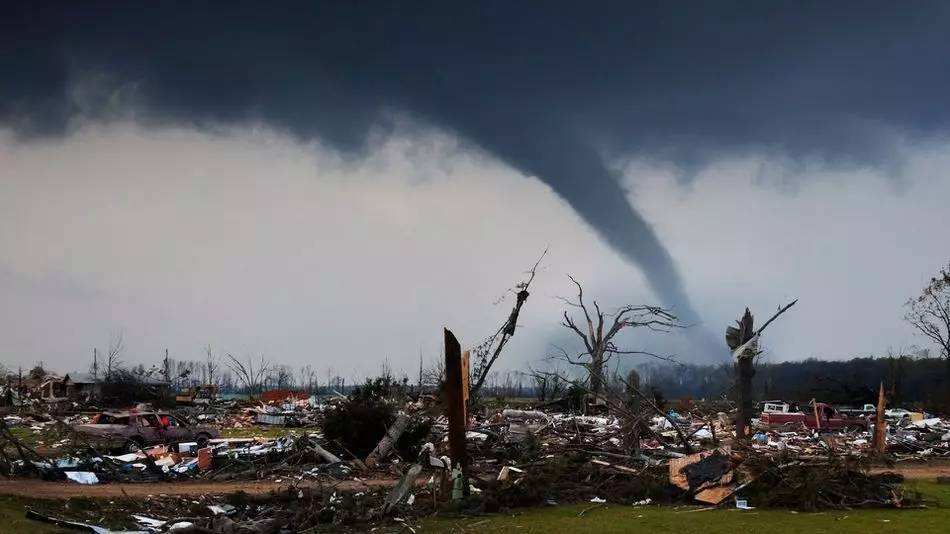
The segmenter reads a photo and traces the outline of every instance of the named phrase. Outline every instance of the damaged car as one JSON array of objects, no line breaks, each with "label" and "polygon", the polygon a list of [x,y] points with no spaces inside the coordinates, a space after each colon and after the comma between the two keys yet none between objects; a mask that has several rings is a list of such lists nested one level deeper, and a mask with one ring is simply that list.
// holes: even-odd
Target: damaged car
[{"label": "damaged car", "polygon": [[95,416],[90,423],[72,426],[77,435],[105,449],[135,452],[147,446],[185,442],[196,442],[199,448],[205,447],[210,439],[219,438],[219,432],[211,427],[194,425],[175,415],[163,412],[104,412]]}]

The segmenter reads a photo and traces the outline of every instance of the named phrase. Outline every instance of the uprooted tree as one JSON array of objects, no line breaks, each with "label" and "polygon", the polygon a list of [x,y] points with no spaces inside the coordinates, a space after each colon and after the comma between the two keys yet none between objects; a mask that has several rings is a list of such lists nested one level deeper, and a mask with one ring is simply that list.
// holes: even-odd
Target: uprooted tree
[{"label": "uprooted tree", "polygon": [[660,332],[668,332],[675,328],[684,327],[671,312],[659,306],[641,305],[627,305],[620,308],[613,314],[607,314],[602,311],[596,300],[592,301],[594,312],[593,316],[584,298],[583,287],[573,276],[567,275],[577,288],[577,299],[560,298],[569,306],[580,309],[584,316],[585,324],[581,328],[568,312],[564,310],[562,325],[576,334],[583,342],[584,350],[571,356],[568,351],[560,349],[561,354],[557,357],[571,364],[585,368],[588,375],[589,391],[595,398],[601,394],[605,381],[605,368],[611,358],[620,355],[634,355],[647,356],[663,360],[676,361],[671,357],[640,350],[626,350],[617,346],[614,339],[624,329],[641,327]]},{"label": "uprooted tree", "polygon": [[516,298],[514,305],[508,317],[495,333],[482,342],[472,350],[472,363],[470,395],[470,403],[478,400],[478,394],[490,372],[492,367],[498,359],[510,338],[514,336],[520,311],[529,296],[528,288],[536,275],[538,267],[547,253],[546,248],[531,269],[527,271],[527,279],[517,284],[513,290]]}]

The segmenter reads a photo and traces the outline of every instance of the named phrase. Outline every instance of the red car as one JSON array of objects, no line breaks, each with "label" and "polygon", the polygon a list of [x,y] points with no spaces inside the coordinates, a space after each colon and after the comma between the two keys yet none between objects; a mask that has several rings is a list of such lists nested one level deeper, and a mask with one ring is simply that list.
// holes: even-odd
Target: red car
[{"label": "red car", "polygon": [[760,423],[769,428],[796,428],[802,425],[812,429],[827,430],[845,430],[852,431],[867,430],[869,426],[868,420],[863,417],[854,417],[843,414],[830,405],[823,403],[817,403],[813,406],[804,407],[801,411],[784,413],[780,412],[763,412],[760,416]]},{"label": "red car", "polygon": [[128,452],[135,452],[146,446],[184,442],[197,442],[200,449],[207,445],[208,440],[219,437],[219,431],[209,427],[192,425],[180,418],[164,412],[104,412],[95,416],[91,423],[72,426],[75,432],[97,446],[110,450],[122,450]]}]

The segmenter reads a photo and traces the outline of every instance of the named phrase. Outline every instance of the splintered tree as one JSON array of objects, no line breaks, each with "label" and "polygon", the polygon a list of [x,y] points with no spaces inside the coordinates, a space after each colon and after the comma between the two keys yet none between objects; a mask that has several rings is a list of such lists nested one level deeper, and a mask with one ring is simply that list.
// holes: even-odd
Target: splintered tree
[{"label": "splintered tree", "polygon": [[516,301],[507,319],[496,332],[472,350],[473,361],[472,378],[470,392],[471,401],[477,401],[478,394],[490,372],[492,367],[498,359],[510,338],[514,336],[520,312],[529,295],[528,289],[535,277],[539,265],[547,253],[546,248],[537,261],[527,273],[529,277],[515,286],[515,293]]},{"label": "splintered tree", "polygon": [[569,306],[580,309],[583,314],[585,324],[579,327],[577,322],[564,310],[562,325],[576,334],[583,342],[584,350],[574,355],[562,349],[559,357],[570,364],[585,367],[589,378],[589,390],[595,398],[601,394],[605,381],[605,367],[611,358],[618,355],[641,355],[669,361],[674,361],[671,357],[645,351],[622,349],[615,344],[614,339],[623,329],[643,327],[653,331],[666,332],[683,326],[671,312],[661,307],[645,305],[627,305],[620,308],[612,315],[603,313],[596,300],[592,301],[594,312],[593,317],[585,300],[582,285],[570,275],[567,275],[577,288],[577,297],[576,301],[565,298],[560,299]]},{"label": "splintered tree", "polygon": [[797,299],[783,307],[780,307],[776,313],[757,330],[754,330],[754,320],[750,310],[746,308],[744,314],[737,322],[737,327],[728,326],[725,335],[726,342],[736,359],[736,370],[737,380],[736,389],[737,413],[735,422],[736,438],[743,441],[747,436],[747,429],[750,425],[753,405],[752,400],[752,379],[754,375],[753,361],[759,353],[758,347],[760,335],[764,329],[780,315],[797,303]]}]

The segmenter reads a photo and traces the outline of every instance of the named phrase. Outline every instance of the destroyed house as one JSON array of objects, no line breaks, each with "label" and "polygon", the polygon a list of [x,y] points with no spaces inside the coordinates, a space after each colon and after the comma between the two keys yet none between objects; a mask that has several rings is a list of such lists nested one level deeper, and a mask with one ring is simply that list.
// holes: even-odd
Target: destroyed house
[{"label": "destroyed house", "polygon": [[56,376],[47,376],[44,380],[35,390],[40,398],[48,400],[59,400],[68,399],[72,400],[97,397],[101,391],[99,383],[90,375],[80,373],[76,373],[72,375],[68,374],[61,378]]}]

